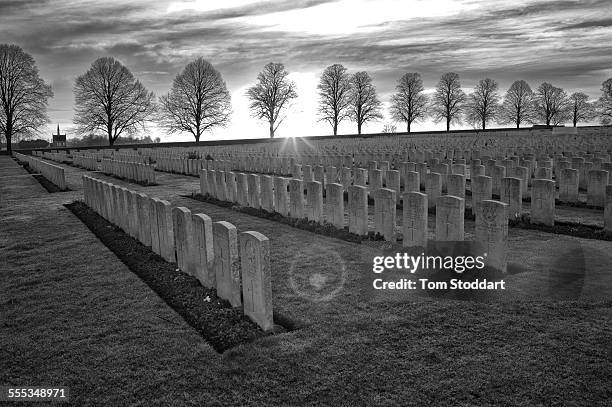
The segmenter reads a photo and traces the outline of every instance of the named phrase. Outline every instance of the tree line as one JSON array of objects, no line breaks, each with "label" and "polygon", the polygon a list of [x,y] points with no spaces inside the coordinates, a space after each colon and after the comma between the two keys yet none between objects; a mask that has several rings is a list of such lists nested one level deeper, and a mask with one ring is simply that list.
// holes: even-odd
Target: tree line
[{"label": "tree line", "polygon": [[[96,59],[85,73],[77,77],[74,84],[75,108],[74,123],[79,134],[103,134],[111,146],[120,137],[134,136],[149,121],[154,121],[168,133],[188,132],[198,141],[205,132],[229,124],[231,112],[231,97],[221,73],[202,57],[189,62],[174,79],[169,92],[157,99],[123,64],[110,56]],[[398,79],[395,91],[390,100],[390,116],[394,121],[404,123],[409,133],[412,125],[428,118],[445,123],[447,132],[454,125],[465,123],[475,128],[485,129],[493,122],[517,126],[540,123],[550,126],[570,122],[574,125],[598,118],[605,125],[612,123],[612,77],[602,83],[602,97],[592,102],[585,93],[576,92],[569,95],[562,89],[544,81],[534,91],[524,79],[515,81],[502,97],[497,81],[489,78],[481,79],[471,93],[467,94],[462,89],[459,75],[453,72],[443,73],[432,94],[426,94],[420,73],[407,72]],[[34,59],[17,45],[0,44],[0,131],[5,137],[10,152],[12,137],[32,135],[48,121],[47,105],[54,92],[40,77]],[[329,124],[336,136],[340,122],[347,120],[354,122],[360,135],[364,124],[382,119],[382,106],[371,76],[365,71],[350,73],[342,64],[334,64],[324,69],[317,86],[319,100],[318,119]],[[252,116],[268,123],[270,137],[274,137],[291,102],[298,97],[295,83],[288,78],[289,74],[282,63],[271,62],[257,75],[256,83],[246,91]]]}]

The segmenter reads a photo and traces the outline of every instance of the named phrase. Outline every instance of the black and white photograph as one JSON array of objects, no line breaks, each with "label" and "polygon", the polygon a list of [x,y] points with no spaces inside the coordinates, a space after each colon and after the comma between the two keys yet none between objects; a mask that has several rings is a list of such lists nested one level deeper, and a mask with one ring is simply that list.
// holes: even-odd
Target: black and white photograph
[{"label": "black and white photograph", "polygon": [[597,0],[0,0],[0,405],[143,406],[429,406],[612,407],[612,1]]}]

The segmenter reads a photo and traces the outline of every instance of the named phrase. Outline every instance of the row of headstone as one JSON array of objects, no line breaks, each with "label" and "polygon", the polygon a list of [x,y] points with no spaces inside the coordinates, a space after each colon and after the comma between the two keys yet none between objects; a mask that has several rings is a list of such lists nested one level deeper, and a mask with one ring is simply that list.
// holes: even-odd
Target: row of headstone
[{"label": "row of headstone", "polygon": [[[333,183],[328,185],[325,206],[323,202],[322,185],[317,181],[305,182],[299,179],[290,179],[272,176],[208,170],[200,170],[200,188],[202,193],[224,201],[236,202],[241,205],[269,211],[296,218],[305,218],[319,222],[326,221],[341,229],[345,227],[344,206],[344,189],[342,185]],[[404,246],[426,246],[427,238],[428,195],[416,191],[403,193],[403,222]],[[506,250],[508,215],[508,204],[491,200],[487,199],[481,202],[476,211],[477,224],[489,225],[482,227],[477,239],[488,245],[494,243]],[[465,203],[463,198],[448,195],[438,197],[436,204],[436,240],[442,241],[453,240],[463,240]],[[397,192],[387,188],[381,188],[374,192],[374,219],[375,231],[389,241],[396,241],[396,212]],[[368,191],[366,187],[353,185],[348,188],[348,224],[350,232],[362,235],[368,234]],[[483,237],[495,234],[488,230],[492,228],[503,229],[507,232],[495,235],[497,240],[493,241],[491,237]],[[503,214],[503,222],[498,219]]]},{"label": "row of headstone", "polygon": [[57,162],[64,163],[71,163],[72,159],[69,157],[65,151],[56,152],[46,151],[33,151],[32,154],[38,157]]},{"label": "row of headstone", "polygon": [[244,313],[266,331],[273,328],[270,256],[270,246],[269,239],[260,233],[252,231],[243,232],[239,234],[235,226],[225,221],[213,222],[210,217],[201,213],[194,214],[186,207],[172,207],[169,202],[148,196],[105,181],[84,175],[83,179],[85,204],[110,222],[116,225],[169,262],[176,262],[179,269],[197,278],[203,286],[216,289],[218,297],[228,300],[233,307],[243,307]]},{"label": "row of headstone", "polygon": [[152,165],[135,162],[127,162],[108,159],[103,159],[101,163],[101,170],[103,173],[113,175],[117,177],[145,184],[155,184],[155,167]]},{"label": "row of headstone", "polygon": [[192,175],[197,176],[201,168],[205,168],[206,164],[206,160],[200,159],[195,159],[171,157],[160,157],[156,159],[155,167],[157,171],[167,172],[179,174]]},{"label": "row of headstone", "polygon": [[96,156],[87,154],[73,153],[72,156],[72,165],[87,169],[87,170],[96,171],[98,170],[98,160]]},{"label": "row of headstone", "polygon": [[14,152],[14,157],[21,162],[26,162],[30,168],[39,173],[45,178],[55,185],[61,190],[66,190],[67,186],[65,178],[64,168],[55,165],[33,157],[33,156],[26,155]]}]

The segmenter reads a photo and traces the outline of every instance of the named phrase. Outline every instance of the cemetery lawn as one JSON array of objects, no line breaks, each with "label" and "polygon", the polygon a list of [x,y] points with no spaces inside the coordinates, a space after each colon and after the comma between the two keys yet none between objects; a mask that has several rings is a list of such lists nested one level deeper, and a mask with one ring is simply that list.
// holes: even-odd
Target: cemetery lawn
[{"label": "cemetery lawn", "polygon": [[[31,177],[26,189],[12,189],[0,178],[3,202],[0,221],[0,384],[20,386],[70,386],[71,405],[166,405],[343,406],[544,405],[609,406],[612,377],[612,303],[610,294],[609,242],[554,236],[535,231],[510,231],[517,257],[525,259],[525,271],[508,276],[509,283],[523,290],[511,296],[479,302],[440,297],[376,297],[370,292],[372,256],[379,254],[378,243],[355,244],[315,234],[217,206],[174,196],[171,202],[234,224],[241,230],[256,230],[271,238],[274,310],[301,327],[297,330],[261,338],[219,353],[108,249],[63,205],[77,193],[49,194]],[[552,298],[541,288],[549,271],[543,268],[559,250],[565,252],[577,241],[587,257],[589,274],[582,276],[582,289],[559,299]],[[543,291],[541,296],[531,295],[530,290]]]}]

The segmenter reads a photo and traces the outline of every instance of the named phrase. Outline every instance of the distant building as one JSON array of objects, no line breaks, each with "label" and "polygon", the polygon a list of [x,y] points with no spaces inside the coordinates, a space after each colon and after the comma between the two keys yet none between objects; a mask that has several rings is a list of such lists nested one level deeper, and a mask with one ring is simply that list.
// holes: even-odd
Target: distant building
[{"label": "distant building", "polygon": [[60,128],[58,123],[57,130],[57,134],[52,134],[52,142],[51,147],[62,148],[66,147],[66,134],[60,134]]}]

